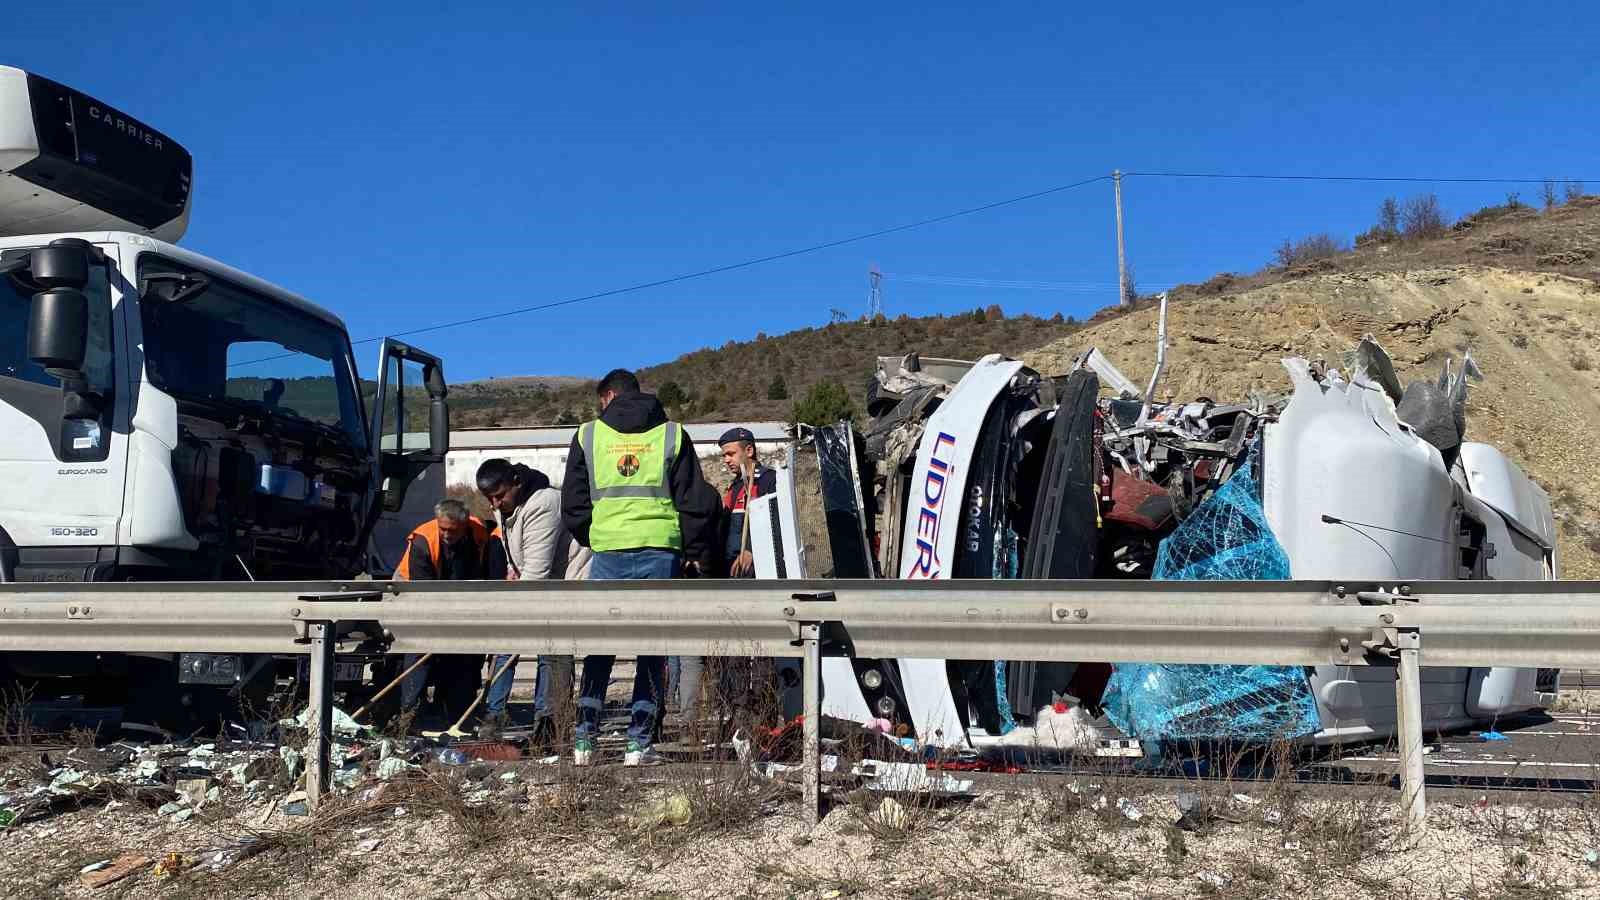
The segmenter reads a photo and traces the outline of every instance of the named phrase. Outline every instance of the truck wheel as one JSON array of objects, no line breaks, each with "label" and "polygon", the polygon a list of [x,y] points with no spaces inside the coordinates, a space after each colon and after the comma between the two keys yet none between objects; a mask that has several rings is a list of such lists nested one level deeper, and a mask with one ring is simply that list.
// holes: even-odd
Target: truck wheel
[{"label": "truck wheel", "polygon": [[123,717],[125,723],[136,726],[135,730],[143,734],[145,728],[158,728],[168,730],[179,730],[186,723],[177,721],[179,712],[183,710],[177,682],[176,662],[131,656],[127,660],[126,684],[128,688]]}]

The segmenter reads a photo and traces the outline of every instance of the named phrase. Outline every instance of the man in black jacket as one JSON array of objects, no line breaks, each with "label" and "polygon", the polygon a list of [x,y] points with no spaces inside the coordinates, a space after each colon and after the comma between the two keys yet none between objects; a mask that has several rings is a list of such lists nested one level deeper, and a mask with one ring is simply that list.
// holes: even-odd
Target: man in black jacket
[{"label": "man in black jacket", "polygon": [[[596,387],[601,416],[579,428],[570,448],[562,491],[562,520],[577,541],[594,551],[590,580],[677,578],[685,560],[702,560],[717,513],[712,493],[703,489],[703,476],[691,440],[680,424],[669,421],[657,397],[641,392],[636,376],[621,368],[608,373]],[[664,693],[665,658],[642,655],[637,661],[625,766],[647,765],[659,761],[651,746]],[[582,671],[574,761],[578,765],[590,765],[614,656],[587,656]]]}]

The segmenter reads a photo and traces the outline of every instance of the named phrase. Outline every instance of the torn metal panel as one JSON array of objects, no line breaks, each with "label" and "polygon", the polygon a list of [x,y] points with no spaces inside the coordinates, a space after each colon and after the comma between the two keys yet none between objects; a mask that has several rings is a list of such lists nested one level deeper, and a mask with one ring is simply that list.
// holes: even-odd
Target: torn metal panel
[{"label": "torn metal panel", "polygon": [[1397,410],[1398,417],[1440,451],[1447,465],[1453,463],[1466,434],[1466,401],[1468,380],[1482,380],[1482,372],[1471,358],[1470,351],[1464,356],[1460,373],[1452,373],[1453,357],[1446,356],[1439,378],[1433,382],[1418,380],[1407,386]]},{"label": "torn metal panel", "polygon": [[1100,381],[1113,390],[1120,399],[1138,400],[1142,398],[1142,393],[1136,384],[1128,378],[1097,348],[1092,347],[1075,360],[1072,367],[1074,371],[1087,369],[1097,375]]},{"label": "torn metal panel", "polygon": [[1517,529],[1535,540],[1547,550],[1554,550],[1556,539],[1553,512],[1548,494],[1514,462],[1494,447],[1483,443],[1467,442],[1461,445],[1459,458],[1471,491],[1505,518]]},{"label": "torn metal panel", "polygon": [[1394,403],[1398,404],[1402,398],[1403,392],[1391,358],[1370,333],[1363,337],[1352,356],[1351,365],[1352,370],[1363,373],[1382,388]]},{"label": "torn metal panel", "polygon": [[1156,348],[1156,361],[1149,385],[1143,396],[1144,402],[1139,419],[1141,425],[1148,420],[1156,389],[1165,370],[1167,349],[1167,335],[1166,331],[1167,321],[1168,299],[1166,291],[1160,294],[1160,304],[1158,318],[1158,330]]}]

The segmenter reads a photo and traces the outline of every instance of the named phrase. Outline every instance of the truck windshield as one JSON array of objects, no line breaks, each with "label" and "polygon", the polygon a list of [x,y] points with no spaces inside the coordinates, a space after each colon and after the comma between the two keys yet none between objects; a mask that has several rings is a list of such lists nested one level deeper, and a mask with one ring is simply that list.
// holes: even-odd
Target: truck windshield
[{"label": "truck windshield", "polygon": [[[210,284],[197,295],[171,302],[146,294],[141,303],[147,373],[151,383],[178,398],[226,404],[311,423],[345,436],[356,449],[366,449],[365,421],[355,386],[347,336],[340,328],[278,300],[206,275]],[[190,274],[194,271],[163,258],[146,256],[140,267],[141,280],[155,273]]]}]

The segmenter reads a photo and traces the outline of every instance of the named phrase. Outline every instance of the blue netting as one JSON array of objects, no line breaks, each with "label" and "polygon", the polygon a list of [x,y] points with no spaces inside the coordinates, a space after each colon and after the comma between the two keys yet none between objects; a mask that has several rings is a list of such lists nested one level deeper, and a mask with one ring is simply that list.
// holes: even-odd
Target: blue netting
[{"label": "blue netting", "polygon": [[[1321,728],[1315,701],[1303,668],[1254,665],[1199,665],[1117,664],[1102,700],[1108,717],[1121,730],[1142,740],[1257,740],[1308,735]],[[1159,547],[1154,580],[1280,580],[1290,578],[1289,560],[1269,529],[1260,501],[1256,470],[1257,450],[1253,450],[1242,465],[1214,495],[1198,507]]]}]

